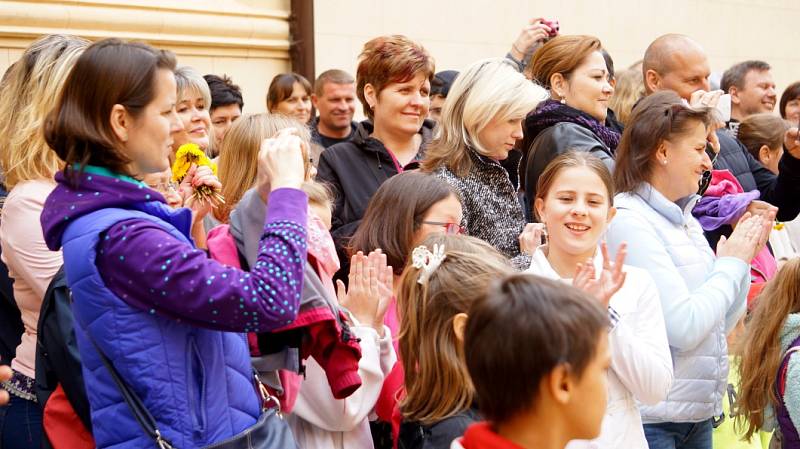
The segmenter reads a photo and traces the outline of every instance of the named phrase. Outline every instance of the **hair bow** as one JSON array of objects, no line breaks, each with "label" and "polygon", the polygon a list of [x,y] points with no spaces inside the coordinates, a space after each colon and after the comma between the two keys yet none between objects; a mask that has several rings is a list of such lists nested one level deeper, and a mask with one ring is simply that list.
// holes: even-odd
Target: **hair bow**
[{"label": "hair bow", "polygon": [[425,245],[416,247],[412,253],[412,266],[420,270],[420,275],[417,283],[423,284],[440,265],[445,258],[446,257],[444,245],[434,244],[432,253]]}]

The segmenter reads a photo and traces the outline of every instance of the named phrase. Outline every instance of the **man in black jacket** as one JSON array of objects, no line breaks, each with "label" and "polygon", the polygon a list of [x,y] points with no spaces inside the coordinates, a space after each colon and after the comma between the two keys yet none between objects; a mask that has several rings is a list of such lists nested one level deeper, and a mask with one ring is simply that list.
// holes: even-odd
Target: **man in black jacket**
[{"label": "man in black jacket", "polygon": [[[723,129],[716,132],[721,147],[713,169],[727,169],[737,178],[745,191],[758,189],[761,194],[760,199],[779,208],[777,219],[781,221],[790,221],[800,213],[800,139],[796,128],[787,132],[784,144],[785,152],[779,164],[780,173],[776,176],[753,158],[742,144]],[[708,106],[714,106],[715,100],[707,101],[714,96],[708,95],[698,95],[696,91],[708,91],[710,70],[707,57],[701,46],[687,36],[674,34],[668,34],[658,38],[647,48],[643,63],[643,73],[647,94],[661,90],[672,90],[688,101],[699,101]],[[717,240],[718,236],[712,239],[712,245]]]}]

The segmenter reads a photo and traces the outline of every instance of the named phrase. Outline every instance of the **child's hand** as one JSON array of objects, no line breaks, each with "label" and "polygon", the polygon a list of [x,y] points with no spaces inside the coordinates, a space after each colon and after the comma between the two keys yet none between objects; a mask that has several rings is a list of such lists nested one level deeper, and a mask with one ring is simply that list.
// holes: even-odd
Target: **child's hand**
[{"label": "child's hand", "polygon": [[386,265],[386,255],[379,250],[375,250],[365,257],[361,251],[352,256],[349,277],[349,291],[346,290],[344,285],[341,281],[337,281],[337,294],[340,305],[348,309],[361,324],[372,326],[383,338],[384,317],[392,297],[392,291],[393,275],[392,268]]},{"label": "child's hand", "polygon": [[626,273],[623,271],[624,261],[626,254],[626,245],[623,243],[618,249],[615,262],[611,262],[608,253],[607,245],[603,241],[601,248],[603,259],[603,268],[599,277],[595,278],[594,262],[590,259],[584,264],[578,264],[576,274],[573,280],[573,286],[582,290],[590,294],[599,300],[602,306],[608,307],[611,299],[615,293],[621,289],[625,281]]}]

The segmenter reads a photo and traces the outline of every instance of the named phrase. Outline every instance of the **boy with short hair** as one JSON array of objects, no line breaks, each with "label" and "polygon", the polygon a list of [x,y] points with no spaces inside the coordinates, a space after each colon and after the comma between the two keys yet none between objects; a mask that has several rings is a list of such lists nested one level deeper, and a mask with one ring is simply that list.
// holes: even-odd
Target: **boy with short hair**
[{"label": "boy with short hair", "polygon": [[452,449],[563,449],[571,439],[591,440],[599,435],[607,399],[606,373],[610,363],[607,334],[609,323],[606,312],[588,295],[563,283],[531,275],[509,276],[490,290],[485,298],[475,303],[469,313],[464,346],[468,370],[476,391],[477,401],[482,415],[487,421],[470,426],[461,439],[453,442]]}]

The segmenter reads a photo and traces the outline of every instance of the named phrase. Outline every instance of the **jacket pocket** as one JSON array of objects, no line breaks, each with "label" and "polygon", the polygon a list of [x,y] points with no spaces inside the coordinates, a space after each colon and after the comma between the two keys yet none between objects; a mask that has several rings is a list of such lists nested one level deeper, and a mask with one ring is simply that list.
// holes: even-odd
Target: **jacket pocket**
[{"label": "jacket pocket", "polygon": [[187,345],[186,358],[187,376],[186,380],[189,409],[192,418],[193,430],[195,435],[202,436],[206,427],[206,372],[201,355],[194,337],[189,335]]}]

